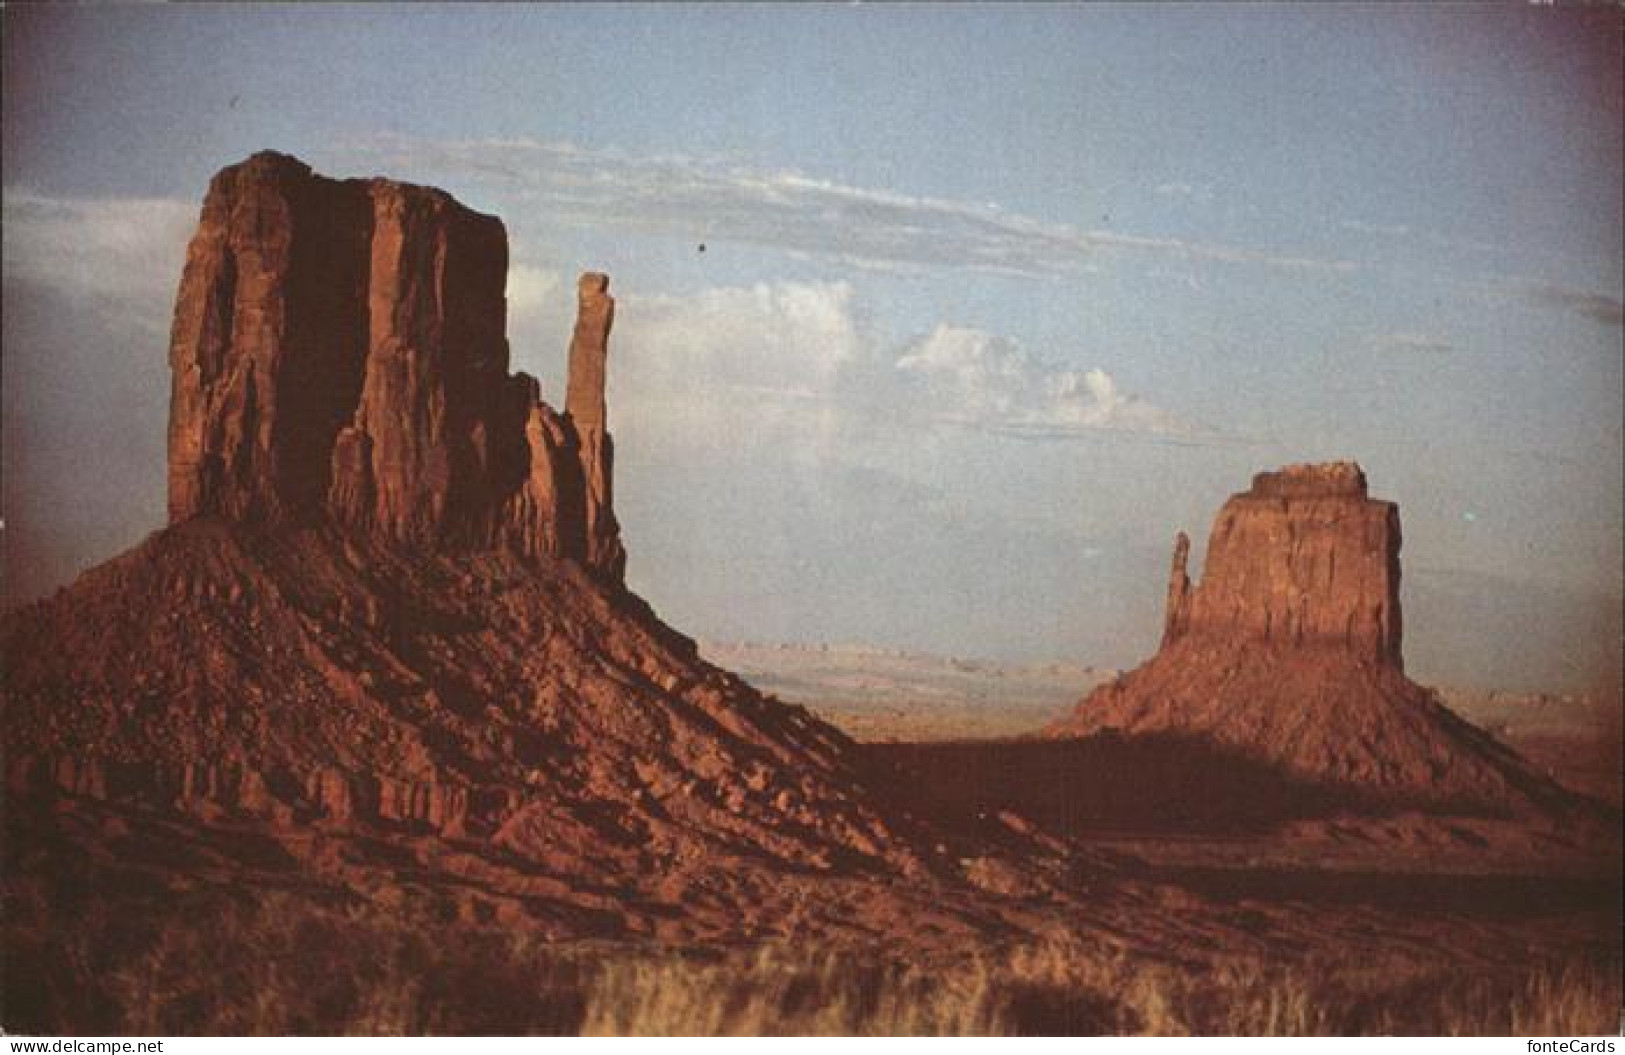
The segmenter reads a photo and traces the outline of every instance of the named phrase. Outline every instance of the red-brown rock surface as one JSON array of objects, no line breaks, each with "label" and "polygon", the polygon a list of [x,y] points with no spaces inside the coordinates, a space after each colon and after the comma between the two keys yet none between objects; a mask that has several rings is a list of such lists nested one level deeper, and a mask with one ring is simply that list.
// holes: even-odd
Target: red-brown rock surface
[{"label": "red-brown rock surface", "polygon": [[612,449],[603,397],[612,306],[605,275],[584,275],[565,416],[544,405],[533,378],[510,375],[505,325],[506,236],[500,220],[470,211],[441,191],[383,180],[331,181],[286,155],[263,153],[219,173],[211,183],[178,296],[171,345],[170,522],[213,513],[239,522],[307,524],[329,519],[430,552],[509,546],[524,556],[578,558],[618,582],[626,560],[612,506]]},{"label": "red-brown rock surface", "polygon": [[[763,902],[785,875],[894,877],[923,868],[914,842],[899,837],[856,779],[848,741],[832,728],[713,667],[620,583],[625,559],[614,514],[605,382],[613,303],[603,274],[582,277],[565,413],[547,406],[534,379],[509,375],[504,293],[507,247],[501,222],[465,209],[441,191],[380,180],[329,181],[285,155],[260,154],[214,177],[189,251],[171,338],[170,526],[51,597],[0,621],[9,814],[51,830],[72,804],[207,830],[181,839],[221,845],[256,831],[340,884],[369,890],[384,872],[433,874],[464,910],[517,912],[560,932],[613,934],[621,928],[738,926],[743,901]],[[323,856],[370,858],[393,846],[365,869]],[[348,849],[313,850],[320,839],[342,836]]]},{"label": "red-brown rock surface", "polygon": [[606,275],[587,273],[579,281],[577,320],[569,352],[569,380],[566,409],[578,437],[580,462],[585,485],[585,554],[588,564],[618,579],[623,576],[625,557],[613,508],[613,442],[607,430],[606,379],[609,334],[613,323],[614,301],[608,294],[609,279]]},{"label": "red-brown rock surface", "polygon": [[335,525],[250,532],[212,514],[187,520],[81,577],[72,587],[4,620],[6,765],[12,803],[65,794],[232,827],[268,830],[296,843],[309,830],[352,832],[385,841],[452,840],[472,862],[523,861],[547,896],[529,897],[506,876],[489,897],[547,922],[593,902],[575,888],[613,882],[625,901],[679,908],[729,869],[822,873],[911,871],[914,857],[852,781],[846,738],[801,710],[763,697],[737,678],[702,661],[691,641],[668,628],[641,602],[567,561],[530,562],[502,549],[456,556],[425,554]]},{"label": "red-brown rock surface", "polygon": [[175,309],[170,354],[172,389],[170,428],[169,502],[172,522],[210,511],[241,518],[306,514],[320,506],[325,494],[333,439],[350,417],[362,386],[368,342],[368,274],[372,211],[366,184],[321,180],[294,159],[266,153],[220,172],[212,181],[187,258]]},{"label": "red-brown rock surface", "polygon": [[1365,476],[1358,466],[1347,462],[1322,465],[1296,465],[1256,475],[1251,490],[1231,497],[1220,511],[1211,533],[1200,586],[1190,589],[1184,565],[1189,543],[1182,533],[1176,543],[1165,638],[1168,643],[1186,635],[1218,641],[1249,642],[1309,649],[1327,648],[1402,667],[1399,580],[1400,527],[1396,505],[1368,498]]},{"label": "red-brown rock surface", "polygon": [[[670,992],[726,1029],[743,995],[749,1025],[842,1021],[828,1012],[929,989],[949,956],[974,955],[969,986],[923,1018],[906,1002],[880,1022],[972,1026],[1006,1004],[1026,1030],[1098,1029],[1114,997],[1017,968],[1013,985],[988,984],[987,951],[1010,948],[1012,965],[1133,953],[1225,979],[1230,951],[1385,964],[1394,950],[1438,952],[1448,968],[1587,948],[1617,929],[1617,872],[1574,893],[1566,932],[1546,940],[1552,887],[1517,883],[1503,924],[1456,874],[1394,877],[1393,839],[1459,859],[1510,835],[1513,859],[1586,861],[1589,839],[1490,818],[1323,818],[1296,783],[1223,758],[1213,742],[1280,759],[1290,771],[1494,799],[1528,778],[1518,761],[1404,680],[1399,663],[1396,538],[1344,470],[1261,478],[1194,589],[1177,548],[1165,651],[1081,716],[1079,726],[1197,731],[1199,747],[1102,739],[863,746],[708,663],[618,580],[624,556],[615,525],[604,384],[613,307],[603,275],[583,277],[564,412],[543,404],[536,380],[506,373],[502,228],[436,191],[380,181],[325,181],[291,158],[261,154],[215,178],[188,258],[172,339],[171,524],[54,596],[0,617],[0,728],[5,776],[0,1026],[13,1033],[512,1032],[583,1027],[589,998],[627,1005],[666,1029]],[[638,942],[587,942],[551,952],[541,938],[654,939],[686,947],[788,937],[810,958],[758,983],[723,960],[615,959]],[[1342,853],[1378,830],[1378,870]],[[1238,785],[1275,808],[1237,812],[1223,800]],[[845,947],[885,953],[872,963],[827,955]],[[1166,1020],[1160,980],[1146,1028]]]},{"label": "red-brown rock surface", "polygon": [[1295,466],[1256,475],[1249,491],[1231,496],[1214,520],[1201,580],[1193,585],[1187,570],[1189,539],[1181,532],[1175,541],[1162,646],[1151,660],[1090,694],[1048,732],[1053,736],[1121,735],[1191,737],[1272,765],[1307,784],[1342,786],[1366,801],[1413,801],[1419,804],[1502,809],[1560,800],[1561,794],[1508,749],[1457,717],[1403,673],[1398,510],[1395,504],[1368,498],[1365,474],[1352,462]]}]

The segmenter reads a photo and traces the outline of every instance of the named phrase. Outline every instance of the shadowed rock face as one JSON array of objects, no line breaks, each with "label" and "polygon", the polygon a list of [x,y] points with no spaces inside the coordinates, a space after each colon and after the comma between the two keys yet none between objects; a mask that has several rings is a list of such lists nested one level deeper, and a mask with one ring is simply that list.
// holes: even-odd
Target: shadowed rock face
[{"label": "shadowed rock face", "polygon": [[1295,465],[1255,476],[1251,490],[1230,497],[1213,524],[1202,581],[1193,590],[1184,565],[1190,542],[1182,532],[1176,541],[1164,643],[1189,635],[1214,641],[1255,642],[1293,647],[1329,647],[1402,669],[1399,550],[1401,537],[1397,505],[1368,498],[1365,476],[1356,464],[1342,462],[1322,465]]},{"label": "shadowed rock face", "polygon": [[510,376],[506,326],[507,241],[501,221],[466,209],[441,191],[382,180],[329,180],[283,154],[263,153],[219,173],[211,183],[177,299],[170,353],[173,374],[169,477],[171,523],[208,513],[251,522],[336,520],[424,550],[510,547],[525,556],[574,558],[619,581],[625,560],[612,507],[612,452],[604,404],[607,339],[613,311],[606,275],[584,276],[576,341],[572,344],[569,413],[561,416],[541,402],[539,385],[525,374]]},{"label": "shadowed rock face", "polygon": [[292,158],[263,154],[219,173],[212,182],[188,254],[174,315],[170,353],[172,396],[169,436],[169,504],[172,523],[208,511],[238,518],[293,515],[319,506],[326,492],[333,439],[349,419],[360,396],[369,343],[367,318],[372,212],[367,186],[319,179]]},{"label": "shadowed rock face", "polygon": [[1106,732],[1136,737],[1189,736],[1272,766],[1299,782],[1358,789],[1366,798],[1497,811],[1558,802],[1562,795],[1512,752],[1454,715],[1403,674],[1398,509],[1394,503],[1368,498],[1365,475],[1355,463],[1292,466],[1256,475],[1249,491],[1231,496],[1215,519],[1201,581],[1193,583],[1187,570],[1190,541],[1182,531],[1175,540],[1162,645],[1151,661],[1094,691],[1048,731],[1053,736],[1085,736]]}]

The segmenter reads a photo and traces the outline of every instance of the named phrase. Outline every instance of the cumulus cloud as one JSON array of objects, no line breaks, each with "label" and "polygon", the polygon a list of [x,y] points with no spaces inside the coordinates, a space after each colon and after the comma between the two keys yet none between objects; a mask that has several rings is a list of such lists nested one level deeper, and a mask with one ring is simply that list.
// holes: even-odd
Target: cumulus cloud
[{"label": "cumulus cloud", "polygon": [[1434,334],[1415,332],[1394,332],[1380,335],[1372,339],[1371,343],[1376,350],[1384,352],[1409,353],[1437,353],[1453,351],[1457,347],[1449,338]]},{"label": "cumulus cloud", "polygon": [[1195,431],[1166,410],[1122,391],[1113,377],[1099,367],[1085,370],[1061,369],[1038,362],[1013,339],[975,329],[941,324],[925,337],[906,346],[893,364],[905,392],[911,393],[915,405],[927,415],[955,423],[978,426],[1008,434],[1057,434],[1071,431],[1108,430],[1187,435]]},{"label": "cumulus cloud", "polygon": [[506,285],[506,294],[510,315],[514,317],[523,317],[552,310],[556,307],[555,294],[560,285],[562,276],[558,271],[515,262],[508,270]]},{"label": "cumulus cloud", "polygon": [[793,411],[825,431],[844,421],[874,424],[903,421],[923,426],[948,425],[1020,437],[1053,437],[1097,431],[1193,436],[1198,432],[1168,411],[1127,392],[1103,369],[1064,369],[1042,362],[1011,337],[943,322],[923,336],[898,344],[861,327],[853,286],[844,282],[780,282],[709,289],[688,297],[624,298],[618,321],[621,368],[615,373],[622,394],[646,413],[678,414],[694,427],[727,428],[715,411],[737,422],[741,415]]},{"label": "cumulus cloud", "polygon": [[44,283],[96,311],[118,314],[131,324],[160,329],[167,327],[169,307],[175,292],[188,238],[197,220],[197,205],[177,200],[158,198],[67,199],[7,189],[3,199],[3,247],[7,276]]},{"label": "cumulus cloud", "polygon": [[625,229],[719,242],[730,240],[869,267],[932,266],[1032,275],[1073,274],[1102,253],[1124,252],[1295,270],[1353,270],[1350,262],[1193,240],[1144,236],[1044,222],[989,205],[854,186],[793,171],[773,171],[684,156],[644,157],[531,140],[438,141],[389,136],[371,138],[349,147],[356,163],[441,177],[488,180],[496,193],[514,198],[526,210],[565,223]]},{"label": "cumulus cloud", "polygon": [[626,366],[620,372],[631,386],[678,400],[728,389],[801,398],[828,398],[835,390],[841,369],[859,355],[861,342],[853,311],[853,287],[847,282],[785,282],[738,287],[712,287],[689,296],[623,297],[617,316],[617,334]]}]

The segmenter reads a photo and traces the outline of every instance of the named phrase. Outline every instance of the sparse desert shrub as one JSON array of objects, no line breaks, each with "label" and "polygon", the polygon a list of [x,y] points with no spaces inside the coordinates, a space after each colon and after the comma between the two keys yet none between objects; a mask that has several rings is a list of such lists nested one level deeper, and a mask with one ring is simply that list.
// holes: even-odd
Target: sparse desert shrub
[{"label": "sparse desert shrub", "polygon": [[[1582,970],[1571,966],[1558,970],[1542,972],[1529,977],[1525,990],[1510,1003],[1508,1035],[1564,1036],[1613,1034],[1618,1030],[1620,1009],[1625,1006],[1621,993],[1620,976],[1617,970],[1612,975],[1600,970]],[[1470,1033],[1472,1022],[1467,1022],[1459,1033]]]},{"label": "sparse desert shrub", "polygon": [[1302,959],[1281,965],[1241,956],[1183,965],[1073,935],[910,960],[865,949],[772,944],[694,950],[630,944],[548,943],[519,931],[399,918],[374,909],[318,904],[291,893],[257,899],[193,895],[173,902],[162,917],[105,911],[58,912],[44,925],[36,904],[9,898],[5,920],[4,1025],[9,1032],[53,1034],[297,1034],[986,1035],[1137,1033],[1168,1035],[1449,1034],[1580,1035],[1610,1031],[1621,1000],[1617,962],[1544,963],[1526,971],[1466,971],[1444,957],[1376,963]]}]

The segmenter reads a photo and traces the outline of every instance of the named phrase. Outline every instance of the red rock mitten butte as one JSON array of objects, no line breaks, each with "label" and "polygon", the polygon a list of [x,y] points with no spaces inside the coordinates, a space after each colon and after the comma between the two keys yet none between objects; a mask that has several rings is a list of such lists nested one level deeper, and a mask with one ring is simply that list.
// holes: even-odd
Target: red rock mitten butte
[{"label": "red rock mitten butte", "polygon": [[302,846],[365,830],[368,841],[455,839],[444,875],[461,890],[470,860],[516,877],[515,895],[550,933],[644,927],[649,904],[667,921],[692,890],[741,890],[739,900],[715,909],[726,928],[784,876],[864,869],[888,876],[925,867],[911,842],[893,832],[858,776],[855,749],[838,731],[715,668],[619,581],[624,559],[612,505],[612,441],[607,430],[605,378],[614,307],[605,275],[583,275],[563,411],[542,402],[539,382],[507,368],[504,228],[435,190],[381,180],[329,181],[285,155],[260,154],[215,176],[187,260],[172,337],[171,525],[48,599],[0,617],[0,730],[8,801],[51,816],[63,797],[129,804],[206,829],[220,820]]},{"label": "red rock mitten butte", "polygon": [[1192,589],[1182,560],[1190,544],[1182,533],[1176,543],[1175,563],[1170,584],[1165,643],[1187,635],[1209,639],[1260,642],[1293,647],[1331,647],[1402,669],[1399,550],[1401,537],[1397,505],[1368,498],[1364,474],[1356,463],[1341,462],[1322,465],[1291,465],[1277,472],[1258,473],[1249,491],[1230,497],[1215,519],[1201,581]]},{"label": "red rock mitten butte", "polygon": [[626,562],[612,505],[613,444],[606,426],[604,385],[612,307],[606,275],[583,275],[565,415],[547,407],[533,378],[509,374],[505,289],[508,253],[502,222],[465,208],[442,191],[384,180],[330,180],[290,157],[266,152],[221,171],[211,183],[178,295],[169,354],[173,373],[169,469],[171,523],[208,513],[254,522],[335,520],[423,550],[511,547],[525,556],[578,559],[618,582]]},{"label": "red rock mitten butte", "polygon": [[1397,505],[1368,498],[1364,473],[1353,462],[1292,466],[1256,475],[1249,491],[1230,497],[1215,520],[1200,581],[1193,584],[1187,569],[1190,541],[1182,531],[1175,540],[1162,645],[1151,659],[1090,694],[1046,732],[1056,737],[1097,735],[1195,738],[1220,751],[1238,753],[1312,784],[1352,789],[1365,800],[1502,811],[1562,802],[1562,793],[1506,748],[1461,720],[1403,673],[1399,554],[1401,538]]}]

